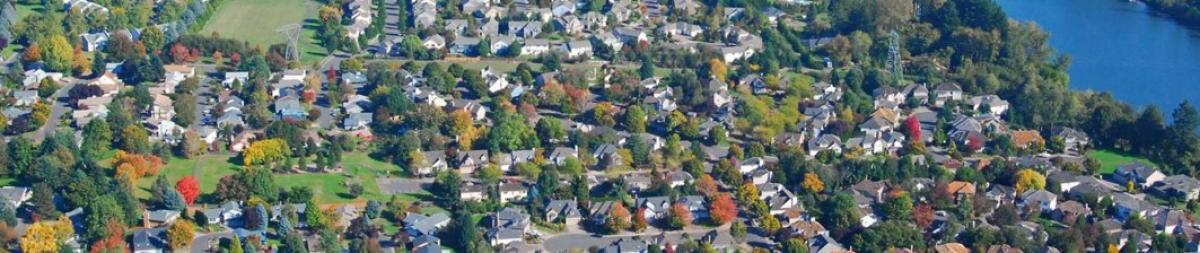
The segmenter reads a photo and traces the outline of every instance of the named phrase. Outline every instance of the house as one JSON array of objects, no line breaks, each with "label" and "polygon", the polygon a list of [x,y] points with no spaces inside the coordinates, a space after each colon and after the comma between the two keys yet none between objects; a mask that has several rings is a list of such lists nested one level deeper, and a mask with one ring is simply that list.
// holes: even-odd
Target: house
[{"label": "house", "polygon": [[551,200],[545,207],[543,212],[545,215],[544,219],[547,221],[557,222],[561,221],[565,224],[577,224],[581,221],[583,217],[577,206],[577,202],[573,200]]},{"label": "house", "polygon": [[1002,244],[998,245],[993,245],[988,248],[986,252],[987,253],[1024,253],[1021,249],[1017,248],[1015,248],[1007,244]]},{"label": "house", "polygon": [[61,82],[64,76],[62,73],[54,72],[47,72],[41,69],[32,69],[24,72],[24,78],[22,82],[23,88],[27,90],[36,90],[40,85],[43,80],[48,78],[56,82]]},{"label": "house", "polygon": [[239,71],[235,72],[224,72],[224,78],[221,83],[224,87],[232,87],[234,83],[240,83],[244,84],[248,81],[249,77],[249,73],[244,71]]},{"label": "house", "polygon": [[513,166],[521,163],[533,161],[538,155],[537,151],[532,149],[526,150],[514,150],[513,152],[506,154],[501,154],[496,162],[496,164],[500,167],[501,171],[507,172],[511,171],[512,167]]},{"label": "house", "polygon": [[1026,130],[1022,131],[1011,131],[1010,136],[1013,146],[1024,149],[1033,147],[1038,146],[1044,146],[1045,143],[1044,140],[1039,132],[1035,130]]},{"label": "house", "polygon": [[13,91],[14,102],[13,105],[16,106],[26,106],[24,107],[32,106],[38,102],[39,98],[37,90],[19,90],[17,91]]},{"label": "house", "polygon": [[170,65],[164,65],[163,68],[165,72],[165,77],[168,83],[173,81],[177,82],[185,79],[190,78],[195,76],[195,71],[193,67],[186,65],[168,64]]},{"label": "house", "polygon": [[1182,231],[1185,227],[1190,227],[1194,224],[1190,219],[1189,215],[1183,211],[1177,209],[1165,208],[1156,212],[1158,213],[1151,217],[1146,217],[1155,224],[1155,228],[1159,233],[1170,234],[1175,234]]},{"label": "house", "polygon": [[131,249],[133,253],[162,253],[166,247],[165,235],[164,234],[165,228],[151,228],[145,229],[134,232],[131,243],[132,244]]},{"label": "house", "polygon": [[945,244],[935,245],[933,252],[938,253],[968,253],[972,252],[961,243],[947,243]]},{"label": "house", "polygon": [[1158,195],[1163,198],[1177,198],[1183,200],[1193,200],[1200,197],[1200,181],[1187,175],[1172,175],[1164,178],[1160,181],[1150,188],[1150,192]]},{"label": "house", "polygon": [[1167,177],[1163,173],[1147,164],[1140,162],[1133,162],[1127,164],[1121,165],[1117,167],[1111,176],[1111,181],[1122,185],[1131,182],[1140,188],[1148,188]]},{"label": "house", "polygon": [[612,34],[624,41],[628,44],[636,45],[645,42],[649,42],[649,37],[641,28],[637,28],[628,26],[621,26],[613,29]]},{"label": "house", "polygon": [[991,114],[1000,115],[1004,114],[1010,108],[1009,102],[1000,98],[998,95],[985,95],[983,96],[977,96],[970,98],[967,102],[974,111]]},{"label": "house", "polygon": [[0,198],[9,203],[11,207],[15,208],[20,207],[24,203],[32,198],[32,192],[29,188],[25,187],[13,186],[5,186],[0,188]]},{"label": "house", "polygon": [[573,148],[560,147],[556,147],[547,158],[551,162],[556,165],[562,165],[567,158],[573,158],[578,159],[578,151]]},{"label": "house", "polygon": [[1143,217],[1148,217],[1152,215],[1155,215],[1159,208],[1158,206],[1136,196],[1126,193],[1112,194],[1114,206],[1116,210],[1115,215],[1117,219],[1126,220],[1134,216]]},{"label": "house", "polygon": [[416,169],[416,173],[419,176],[430,176],[438,172],[449,169],[449,165],[445,151],[426,151],[421,154],[423,155],[425,162],[425,166],[421,166]]},{"label": "house", "polygon": [[275,112],[279,118],[287,120],[302,120],[307,119],[308,113],[301,104],[298,97],[290,96],[276,99],[274,103]]},{"label": "house", "polygon": [[458,169],[465,174],[469,174],[478,168],[489,162],[488,150],[471,150],[469,151],[459,151],[455,159]]},{"label": "house", "polygon": [[527,39],[532,38],[538,36],[541,32],[543,24],[537,21],[510,21],[508,24],[508,35],[515,36],[520,38]]},{"label": "house", "polygon": [[522,201],[526,199],[528,195],[528,188],[524,184],[520,183],[500,183],[498,188],[500,200],[499,201],[501,204],[509,202],[518,201]]},{"label": "house", "polygon": [[588,219],[590,223],[595,224],[604,224],[605,220],[608,219],[610,213],[617,207],[616,202],[612,201],[601,201],[592,203],[587,210],[589,211],[588,215]]},{"label": "house", "polygon": [[439,50],[445,47],[445,38],[437,34],[432,35],[428,36],[422,40],[422,43],[425,48],[431,50]]},{"label": "house", "polygon": [[751,58],[755,52],[755,50],[751,48],[743,46],[726,46],[720,48],[720,52],[722,56],[724,61],[728,64],[738,60]]},{"label": "house", "polygon": [[563,49],[567,54],[567,58],[574,58],[587,57],[591,56],[593,51],[592,46],[590,42],[586,40],[573,40],[563,45]]},{"label": "house", "polygon": [[344,129],[353,131],[354,130],[366,129],[373,120],[373,113],[350,113],[343,121],[343,127]]},{"label": "house", "polygon": [[574,35],[583,31],[584,25],[576,16],[572,15],[567,15],[555,19],[554,22],[555,28],[559,29],[562,32],[569,35]]},{"label": "house", "polygon": [[689,173],[682,171],[673,171],[669,172],[664,176],[666,181],[670,187],[678,187],[686,185],[694,181],[694,177]]},{"label": "house", "polygon": [[473,184],[471,185],[465,185],[460,193],[460,199],[463,201],[482,201],[486,195],[486,186],[477,184]]},{"label": "house", "polygon": [[808,157],[814,157],[822,151],[829,151],[839,155],[842,151],[842,146],[841,139],[837,136],[830,134],[825,134],[817,138],[810,140],[807,146]]},{"label": "house", "polygon": [[643,197],[637,199],[636,207],[639,209],[644,210],[644,214],[643,218],[649,223],[654,224],[658,219],[666,217],[671,210],[672,205],[669,197],[665,196],[661,196],[657,197]]},{"label": "house", "polygon": [[950,196],[954,196],[956,202],[961,201],[965,199],[969,199],[976,194],[976,188],[974,184],[970,182],[962,181],[954,181],[947,183],[946,188],[944,193]]},{"label": "house", "polygon": [[489,241],[492,246],[506,245],[511,243],[523,241],[525,234],[531,231],[531,227],[530,216],[522,209],[512,208],[505,208],[491,216],[492,224],[491,228],[486,233]]},{"label": "house", "polygon": [[104,93],[99,96],[115,96],[120,90],[123,86],[123,82],[117,77],[117,75],[111,72],[106,72],[95,79],[89,81],[88,84],[97,86]]},{"label": "house", "polygon": [[934,105],[939,107],[943,105],[946,101],[953,101],[962,100],[963,92],[961,87],[957,83],[951,82],[945,82],[940,84],[934,89],[933,94],[936,100]]},{"label": "house", "polygon": [[546,53],[550,51],[550,42],[545,39],[534,39],[526,39],[524,44],[521,48],[521,56],[538,56],[542,54]]},{"label": "house", "polygon": [[685,196],[681,196],[676,202],[680,204],[686,208],[689,212],[693,220],[697,220],[707,218],[709,217],[708,207],[706,199],[702,196],[698,195],[689,195]]},{"label": "house", "polygon": [[202,211],[207,218],[208,224],[218,224],[230,221],[237,218],[240,218],[242,214],[242,208],[237,202],[229,201],[215,208],[206,209]]},{"label": "house", "polygon": [[1060,221],[1065,221],[1069,219],[1074,219],[1086,217],[1091,215],[1091,210],[1086,204],[1071,200],[1057,204],[1057,210],[1053,212],[1051,216],[1056,219]]},{"label": "house", "polygon": [[1036,207],[1042,212],[1051,212],[1057,209],[1057,195],[1044,190],[1029,190],[1022,194],[1021,197],[1022,202],[1020,204],[1021,207],[1026,209]]},{"label": "house", "polygon": [[107,33],[100,32],[96,33],[82,34],[81,33],[80,38],[83,45],[83,50],[87,52],[94,52],[102,49],[106,46],[109,39],[109,35]]},{"label": "house", "polygon": [[474,54],[476,48],[480,41],[480,38],[468,37],[456,37],[449,47],[449,52],[453,54],[463,55],[467,55]]},{"label": "house", "polygon": [[157,224],[161,225],[174,223],[178,219],[180,215],[180,211],[171,210],[167,210],[157,210],[151,211],[146,214],[146,219],[153,224]]},{"label": "house", "polygon": [[452,219],[444,212],[439,212],[431,215],[426,215],[414,213],[409,214],[403,219],[404,229],[410,236],[427,235],[434,235],[437,231],[446,227]]},{"label": "house", "polygon": [[1054,127],[1051,132],[1053,137],[1062,138],[1066,145],[1066,150],[1075,151],[1077,152],[1088,145],[1090,141],[1089,137],[1084,133],[1073,128],[1063,127]]}]

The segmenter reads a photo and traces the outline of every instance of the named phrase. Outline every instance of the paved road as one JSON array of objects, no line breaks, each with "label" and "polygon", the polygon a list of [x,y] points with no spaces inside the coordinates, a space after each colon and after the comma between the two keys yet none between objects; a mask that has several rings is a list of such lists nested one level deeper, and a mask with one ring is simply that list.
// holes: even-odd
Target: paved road
[{"label": "paved road", "polygon": [[231,238],[234,234],[228,230],[223,232],[214,233],[206,234],[201,234],[194,239],[192,243],[190,248],[190,252],[196,253],[201,252],[215,252],[219,247],[220,238]]},{"label": "paved road", "polygon": [[76,81],[72,80],[59,89],[49,98],[53,100],[53,104],[51,110],[51,114],[46,123],[35,132],[32,139],[35,143],[40,143],[47,136],[52,135],[60,123],[62,117],[66,112],[71,111],[66,102],[67,92],[76,85]]}]

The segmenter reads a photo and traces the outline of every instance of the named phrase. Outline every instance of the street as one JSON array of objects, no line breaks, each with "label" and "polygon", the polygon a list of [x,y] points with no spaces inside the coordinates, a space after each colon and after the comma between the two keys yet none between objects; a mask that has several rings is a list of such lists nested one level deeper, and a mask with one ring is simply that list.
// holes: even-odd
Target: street
[{"label": "street", "polygon": [[82,82],[82,80],[69,80],[48,99],[52,100],[51,114],[46,123],[34,132],[32,138],[31,138],[34,143],[39,143],[54,132],[57,127],[60,123],[62,117],[67,111],[71,110],[66,103],[66,98],[70,91],[76,84],[76,82]]}]

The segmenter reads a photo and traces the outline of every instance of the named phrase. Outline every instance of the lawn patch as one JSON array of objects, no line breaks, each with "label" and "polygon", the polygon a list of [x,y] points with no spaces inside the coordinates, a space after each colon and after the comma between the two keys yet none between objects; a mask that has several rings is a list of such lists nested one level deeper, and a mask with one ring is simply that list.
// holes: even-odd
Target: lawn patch
[{"label": "lawn patch", "polygon": [[1108,150],[1095,150],[1087,152],[1087,156],[1095,159],[1100,162],[1100,173],[1104,175],[1110,175],[1118,166],[1138,161],[1151,165],[1154,165],[1154,163],[1144,158],[1137,157]]}]

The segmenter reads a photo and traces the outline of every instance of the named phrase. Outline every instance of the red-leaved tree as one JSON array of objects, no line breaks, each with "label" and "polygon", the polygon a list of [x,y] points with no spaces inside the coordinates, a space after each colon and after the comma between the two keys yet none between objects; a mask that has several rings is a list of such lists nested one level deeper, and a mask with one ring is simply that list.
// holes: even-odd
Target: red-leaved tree
[{"label": "red-leaved tree", "polygon": [[911,116],[906,119],[905,125],[907,129],[908,138],[912,140],[918,141],[922,139],[919,120],[915,116]]},{"label": "red-leaved tree", "polygon": [[726,224],[734,219],[737,215],[737,207],[733,199],[729,193],[720,193],[711,202],[709,206],[709,215],[713,222],[720,225]]},{"label": "red-leaved tree", "polygon": [[188,176],[181,179],[175,184],[175,189],[183,196],[185,203],[191,205],[198,196],[200,192],[196,179],[192,176]]}]

